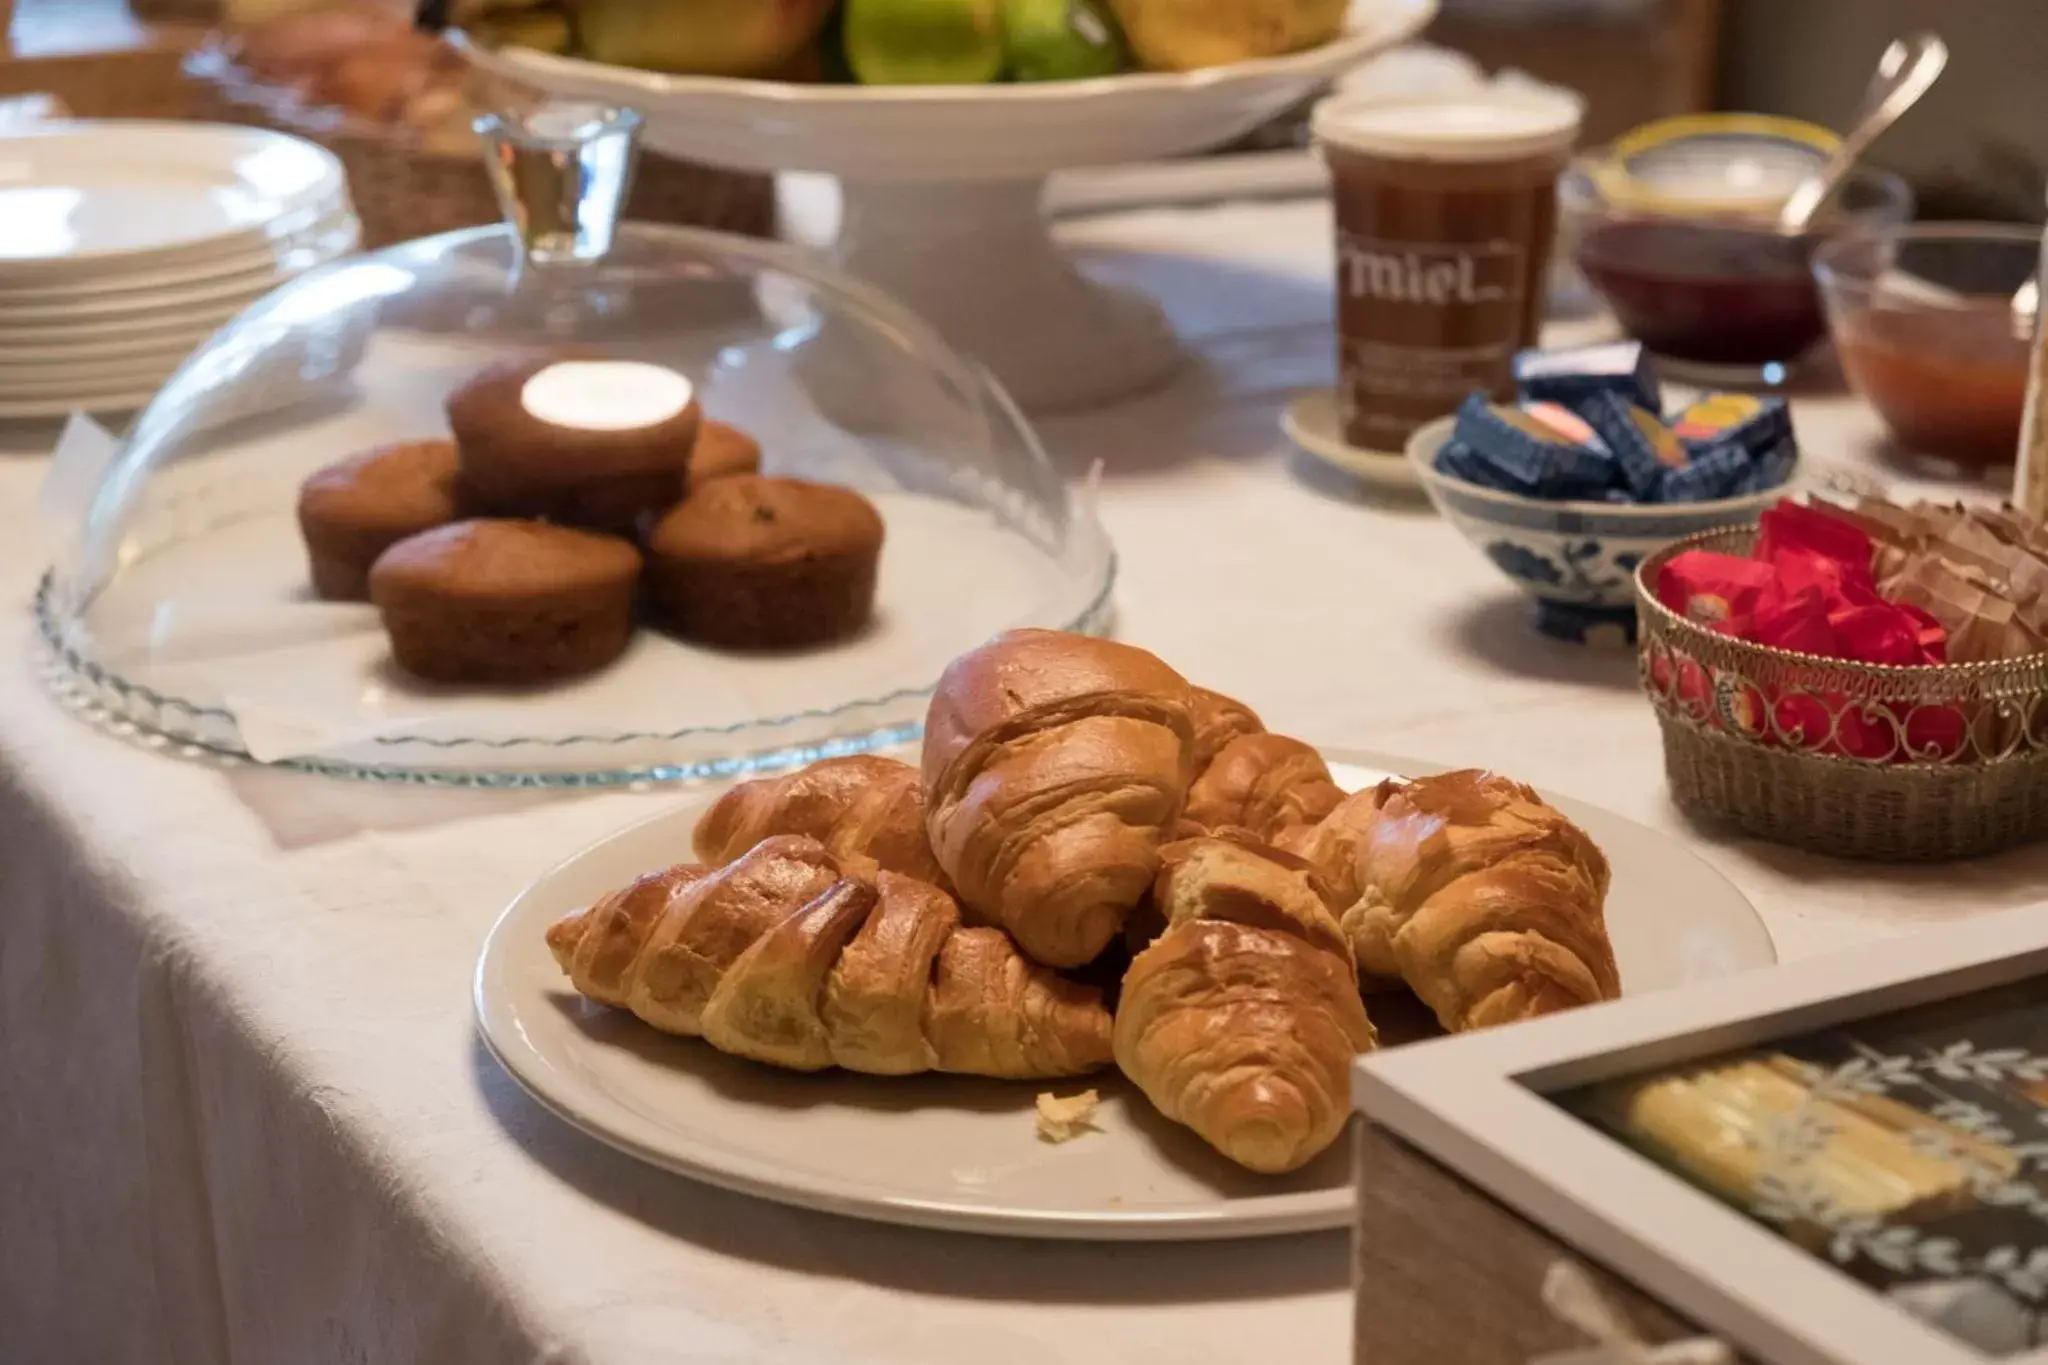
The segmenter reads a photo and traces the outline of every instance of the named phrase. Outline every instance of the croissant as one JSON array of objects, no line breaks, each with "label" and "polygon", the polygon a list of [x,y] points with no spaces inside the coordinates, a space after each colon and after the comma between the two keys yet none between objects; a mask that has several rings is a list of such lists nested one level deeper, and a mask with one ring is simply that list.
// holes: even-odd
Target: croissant
[{"label": "croissant", "polygon": [[872,1074],[904,1074],[927,1070],[1015,1078],[1079,1075],[1108,1063],[1112,1055],[1110,1018],[1097,992],[1030,964],[999,929],[962,927],[953,897],[926,882],[883,870],[872,879],[849,875],[821,842],[806,836],[773,836],[714,873],[688,864],[650,875],[549,927],[546,941],[574,987],[594,1000],[623,1007],[662,1031],[703,1037],[722,1052],[808,1072],[836,1066]]},{"label": "croissant", "polygon": [[546,940],[559,965],[582,994],[600,1003],[627,1008],[633,979],[632,968],[652,930],[672,900],[711,874],[703,866],[684,864],[649,874],[599,900],[586,910],[557,922],[546,931]]},{"label": "croissant", "polygon": [[1164,849],[1155,900],[1168,919],[1167,929],[1133,961],[1124,982],[1113,1033],[1118,1066],[1163,1114],[1186,1125],[1228,1158],[1254,1171],[1277,1173],[1296,1169],[1330,1145],[1342,1130],[1349,1112],[1348,1075],[1352,1058],[1378,1041],[1360,997],[1351,952],[1317,875],[1304,862],[1249,841],[1203,836]]},{"label": "croissant", "polygon": [[1602,913],[1611,874],[1604,856],[1588,836],[1526,786],[1474,769],[1409,781],[1389,781],[1349,797],[1317,826],[1281,841],[1314,865],[1338,891],[1343,928],[1364,974],[1403,980],[1451,1031],[1469,1030],[1546,1014],[1619,995],[1621,982]]},{"label": "croissant", "polygon": [[1246,705],[1225,695],[1198,686],[1189,688],[1191,719],[1194,731],[1194,767],[1197,774],[1208,768],[1220,752],[1235,739],[1264,732],[1265,727],[1259,717]]},{"label": "croissant", "polygon": [[1227,827],[1243,828],[1268,841],[1284,829],[1318,823],[1345,798],[1318,752],[1301,741],[1272,733],[1253,733],[1236,737],[1223,746],[1191,785],[1182,822],[1212,833]]},{"label": "croissant", "polygon": [[1149,653],[1122,644],[1042,630],[1012,631],[952,662],[930,702],[922,757],[927,827],[933,852],[965,905],[982,918],[1007,929],[1030,958],[1052,966],[1077,967],[1098,955],[1150,887],[1192,778],[1193,734],[1187,682]]},{"label": "croissant", "polygon": [[697,860],[714,867],[730,863],[770,835],[807,835],[818,840],[838,857],[863,856],[885,869],[942,885],[945,879],[931,852],[924,826],[925,816],[918,770],[906,763],[873,754],[824,759],[792,774],[741,783],[728,791],[700,818],[693,835]]}]

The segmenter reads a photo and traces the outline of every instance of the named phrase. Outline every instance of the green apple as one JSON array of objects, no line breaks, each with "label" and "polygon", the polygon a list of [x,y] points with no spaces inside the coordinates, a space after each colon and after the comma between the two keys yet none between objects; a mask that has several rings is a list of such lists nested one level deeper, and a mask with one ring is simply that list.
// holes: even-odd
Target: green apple
[{"label": "green apple", "polygon": [[845,49],[853,72],[861,82],[871,84],[978,84],[993,81],[1001,75],[1005,60],[1002,20],[1003,0],[846,0],[844,22]]},{"label": "green apple", "polygon": [[834,6],[836,0],[576,0],[576,27],[583,52],[593,60],[638,68],[686,74],[762,77],[781,73],[814,41]]},{"label": "green apple", "polygon": [[1003,15],[1010,75],[1023,82],[1080,79],[1114,74],[1126,65],[1121,33],[1096,0],[1005,0]]}]

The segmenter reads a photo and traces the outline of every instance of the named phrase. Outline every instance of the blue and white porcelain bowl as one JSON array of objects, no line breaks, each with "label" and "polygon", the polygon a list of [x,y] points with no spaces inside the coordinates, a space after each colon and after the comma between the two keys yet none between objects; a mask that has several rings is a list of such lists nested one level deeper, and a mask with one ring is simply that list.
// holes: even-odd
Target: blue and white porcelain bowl
[{"label": "blue and white porcelain bowl", "polygon": [[1479,551],[1538,604],[1537,627],[1545,633],[1580,642],[1632,642],[1635,633],[1634,572],[1642,560],[1665,544],[1703,531],[1755,523],[1763,510],[1791,492],[1791,482],[1758,493],[1704,502],[1642,505],[1536,499],[1480,486],[1437,471],[1435,458],[1452,433],[1456,418],[1446,417],[1416,430],[1405,450],[1431,502]]}]

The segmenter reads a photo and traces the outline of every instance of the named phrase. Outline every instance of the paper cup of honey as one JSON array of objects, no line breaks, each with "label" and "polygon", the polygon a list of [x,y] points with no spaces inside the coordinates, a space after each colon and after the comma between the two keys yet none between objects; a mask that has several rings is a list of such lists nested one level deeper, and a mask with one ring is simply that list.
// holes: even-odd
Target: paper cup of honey
[{"label": "paper cup of honey", "polygon": [[1452,411],[1475,388],[1510,398],[1514,354],[1536,343],[1557,222],[1556,184],[1579,134],[1584,102],[1564,89],[1492,86],[1430,94],[1341,93],[1316,105],[1310,126],[1331,174],[1336,230],[1336,301],[1338,401],[1347,443],[1359,449],[1399,453],[1418,426]]}]

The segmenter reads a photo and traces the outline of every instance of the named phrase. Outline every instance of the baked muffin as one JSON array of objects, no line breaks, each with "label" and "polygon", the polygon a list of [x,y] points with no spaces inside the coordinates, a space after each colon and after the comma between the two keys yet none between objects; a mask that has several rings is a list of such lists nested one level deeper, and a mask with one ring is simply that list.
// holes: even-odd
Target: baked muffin
[{"label": "baked muffin", "polygon": [[447,414],[459,453],[463,490],[478,511],[496,516],[539,517],[574,526],[629,534],[644,516],[664,511],[683,497],[691,452],[699,434],[700,412],[690,380],[666,367],[578,351],[500,363],[478,373],[448,396]]},{"label": "baked muffin", "polygon": [[863,496],[847,488],[754,474],[742,474],[707,481],[657,523],[647,536],[646,590],[656,619],[681,638],[739,649],[779,649],[815,644],[855,633],[871,615],[884,528],[879,514]]},{"label": "baked muffin", "polygon": [[728,424],[707,418],[702,421],[689,461],[688,485],[691,490],[712,479],[759,472],[761,461],[761,447],[750,435]]},{"label": "baked muffin", "polygon": [[633,602],[642,557],[630,543],[613,537],[533,521],[474,519],[453,523],[398,542],[379,558],[370,572],[370,596],[379,609],[397,664],[411,674],[434,681],[468,683],[532,683],[572,677],[604,667],[624,652],[633,630]]},{"label": "baked muffin", "polygon": [[387,445],[325,467],[308,478],[301,486],[296,513],[308,553],[314,590],[323,599],[342,601],[367,601],[370,565],[393,543],[460,518],[457,453],[452,442],[437,440]]}]

